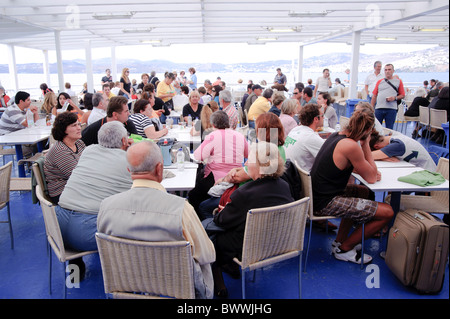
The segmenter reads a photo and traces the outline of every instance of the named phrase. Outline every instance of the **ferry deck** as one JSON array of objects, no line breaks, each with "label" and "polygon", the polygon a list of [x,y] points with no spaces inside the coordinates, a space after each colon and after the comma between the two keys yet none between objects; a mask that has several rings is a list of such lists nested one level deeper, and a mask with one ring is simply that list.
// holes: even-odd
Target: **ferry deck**
[{"label": "ferry deck", "polygon": [[[302,298],[307,300],[322,299],[398,299],[445,299],[449,300],[449,270],[447,264],[444,284],[441,293],[430,295],[420,294],[412,288],[404,287],[388,268],[380,254],[383,246],[379,239],[373,238],[366,241],[366,252],[374,257],[372,263],[361,270],[360,265],[336,260],[331,253],[331,244],[335,237],[335,232],[328,232],[313,228],[311,245],[306,273],[302,271]],[[39,204],[32,204],[31,192],[11,192],[10,205],[15,247],[11,250],[8,224],[0,224],[0,299],[62,299],[65,280],[63,276],[63,265],[53,257],[52,294],[49,294],[48,265],[49,260],[42,212]],[[298,285],[298,259],[294,258],[256,271],[254,281],[247,275],[246,291],[248,299],[295,299],[299,298]],[[105,299],[102,272],[98,254],[83,257],[86,264],[86,275],[79,288],[67,288],[67,299]],[[234,279],[224,273],[224,277],[230,299],[238,300],[242,298],[240,279]],[[407,134],[410,136],[414,123],[408,123]],[[5,220],[6,208],[0,211],[0,219]],[[431,147],[436,144],[432,142],[427,143],[419,137],[422,144]],[[381,202],[383,194],[376,193],[376,199]],[[17,174],[17,165],[14,165],[13,174]]]}]

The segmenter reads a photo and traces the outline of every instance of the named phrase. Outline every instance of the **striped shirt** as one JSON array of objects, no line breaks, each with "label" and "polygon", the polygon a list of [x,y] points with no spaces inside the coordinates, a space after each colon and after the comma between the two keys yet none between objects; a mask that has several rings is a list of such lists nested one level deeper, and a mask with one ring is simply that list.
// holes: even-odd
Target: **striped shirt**
[{"label": "striped shirt", "polygon": [[0,118],[0,135],[8,134],[15,131],[20,130],[26,127],[21,124],[26,118],[26,112],[21,110],[15,103],[6,109],[3,114]]},{"label": "striped shirt", "polygon": [[76,166],[82,153],[86,147],[83,141],[80,139],[75,144],[77,149],[75,153],[63,141],[57,141],[50,149],[45,157],[44,168],[45,178],[47,182],[48,189],[50,197],[56,197],[61,194],[73,170]]},{"label": "striped shirt", "polygon": [[145,130],[149,127],[153,125],[155,127],[155,131],[159,131],[159,127],[158,127],[157,123],[144,114],[140,113],[134,113],[136,114],[132,114],[129,118],[134,124],[136,128],[137,132],[137,134],[145,138],[147,137],[145,133]]},{"label": "striped shirt", "polygon": [[234,106],[234,105],[231,104],[222,110],[227,114],[229,118],[229,122],[230,128],[234,129],[232,130],[236,129],[239,119],[239,117],[238,112]]}]

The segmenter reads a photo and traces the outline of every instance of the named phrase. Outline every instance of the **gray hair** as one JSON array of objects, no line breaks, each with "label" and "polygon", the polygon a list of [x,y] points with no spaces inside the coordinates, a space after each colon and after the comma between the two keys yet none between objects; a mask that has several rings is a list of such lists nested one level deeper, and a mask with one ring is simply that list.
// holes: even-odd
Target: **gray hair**
[{"label": "gray hair", "polygon": [[[163,159],[161,151],[157,144],[151,141],[142,141],[131,145],[127,152],[127,159],[129,164],[128,166],[131,173],[154,172],[157,164],[163,162]],[[135,166],[131,164],[128,157],[130,153],[136,145],[140,146],[145,145],[147,149],[147,152],[140,163]]]},{"label": "gray hair", "polygon": [[229,118],[227,114],[223,111],[217,111],[213,113],[212,114],[210,118],[210,122],[215,128],[220,129],[225,129],[230,127],[229,122]]},{"label": "gray hair", "polygon": [[219,92],[219,99],[221,99],[225,102],[231,102],[232,100],[232,95],[230,91],[228,90],[223,90]]},{"label": "gray hair", "polygon": [[92,98],[92,103],[94,107],[96,107],[101,103],[99,102],[103,101],[103,95],[100,93],[95,93]]},{"label": "gray hair", "polygon": [[264,91],[262,95],[263,97],[267,99],[271,98],[273,94],[273,90],[269,88],[265,90]]},{"label": "gray hair", "polygon": [[378,64],[382,65],[382,62],[380,61],[375,61],[373,67],[375,68],[377,65]]},{"label": "gray hair", "polygon": [[290,114],[295,113],[298,106],[298,102],[296,100],[292,99],[287,99],[285,100],[284,100],[281,106],[281,113],[286,114]]},{"label": "gray hair", "polygon": [[108,148],[122,148],[122,139],[127,137],[127,131],[122,123],[118,121],[112,121],[102,125],[98,133],[98,141],[101,146]]}]

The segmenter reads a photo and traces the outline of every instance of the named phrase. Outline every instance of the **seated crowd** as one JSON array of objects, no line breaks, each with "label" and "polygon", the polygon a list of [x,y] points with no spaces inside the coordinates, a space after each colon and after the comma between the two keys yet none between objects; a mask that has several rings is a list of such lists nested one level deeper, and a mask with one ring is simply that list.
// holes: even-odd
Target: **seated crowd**
[{"label": "seated crowd", "polygon": [[[312,89],[299,83],[292,98],[286,98],[282,91],[256,85],[250,86],[241,107],[248,115],[248,128],[254,128],[255,140],[249,140],[238,128],[240,117],[230,91],[218,84],[190,91],[188,101],[182,111],[183,121],[196,120],[190,134],[200,134],[202,142],[192,154],[200,163],[195,186],[188,194],[187,200],[168,193],[161,184],[163,177],[163,158],[157,144],[151,141],[134,142],[128,135],[136,134],[149,139],[159,139],[169,132],[163,124],[173,108],[173,98],[178,90],[173,85],[175,74],[167,72],[156,88],[147,74],[143,74],[138,98],[131,106],[126,95],[130,88],[121,86],[121,94],[114,96],[108,84],[103,84],[103,91],[84,95],[85,112],[65,92],[57,96],[50,90],[45,95],[45,112],[56,115],[51,132],[55,142],[45,156],[44,171],[50,198],[54,204],[65,243],[76,250],[96,250],[95,232],[99,231],[106,234],[138,240],[153,241],[188,241],[192,244],[196,297],[201,298],[224,297],[228,294],[222,275],[222,270],[238,277],[239,270],[233,261],[234,257],[241,258],[246,218],[248,209],[286,204],[296,199],[286,175],[288,165],[295,163],[311,174],[314,199],[312,203],[315,214],[342,217],[332,249],[335,259],[357,263],[371,261],[371,255],[361,256],[361,225],[365,223],[365,237],[369,238],[384,228],[394,216],[391,206],[375,201],[374,195],[367,187],[352,183],[351,174],[355,171],[371,184],[381,179],[374,160],[403,159],[410,148],[417,148],[416,141],[399,133],[386,137],[370,103],[359,102],[348,124],[324,139],[318,135],[326,120],[334,130],[338,119],[329,94],[323,91],[312,99]],[[31,106],[26,92],[18,92],[14,106],[3,115],[0,122],[0,134],[27,126],[23,110],[29,108],[35,116],[39,111]],[[424,148],[412,163],[430,170],[437,168]],[[72,262],[85,269],[80,257]],[[87,123],[82,131],[81,123]]]}]

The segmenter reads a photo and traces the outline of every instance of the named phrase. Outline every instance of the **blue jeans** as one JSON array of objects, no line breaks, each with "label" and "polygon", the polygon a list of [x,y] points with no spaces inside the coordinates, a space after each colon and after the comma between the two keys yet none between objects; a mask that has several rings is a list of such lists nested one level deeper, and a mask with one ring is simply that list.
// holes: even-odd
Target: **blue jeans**
[{"label": "blue jeans", "polygon": [[199,208],[198,214],[201,220],[208,218],[212,218],[213,217],[212,213],[215,208],[217,208],[220,202],[220,197],[212,197],[206,200],[205,200],[200,203]]},{"label": "blue jeans", "polygon": [[383,108],[379,109],[375,109],[375,116],[381,124],[382,124],[384,119],[385,123],[386,128],[393,129],[394,125],[396,119],[397,111],[396,109],[388,109]]},{"label": "blue jeans", "polygon": [[55,207],[56,214],[61,231],[64,243],[74,250],[82,251],[97,250],[97,246],[95,238],[95,234],[97,230],[97,215],[80,213],[80,212],[65,209],[59,206]]}]

